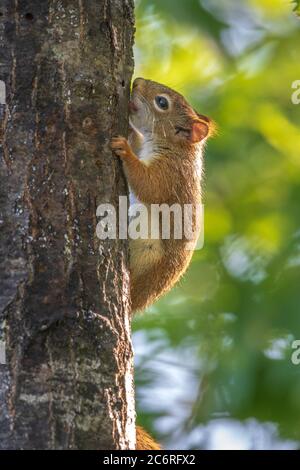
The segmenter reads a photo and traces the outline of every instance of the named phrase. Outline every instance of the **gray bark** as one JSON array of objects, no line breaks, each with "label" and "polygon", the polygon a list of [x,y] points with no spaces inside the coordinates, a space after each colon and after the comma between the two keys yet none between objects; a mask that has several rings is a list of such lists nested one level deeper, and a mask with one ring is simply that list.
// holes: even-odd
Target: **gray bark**
[{"label": "gray bark", "polygon": [[6,364],[0,364],[0,449],[125,449],[134,447],[135,434],[130,327],[127,243],[117,240],[101,242],[96,237],[96,207],[103,202],[111,202],[117,205],[118,195],[128,193],[119,162],[112,154],[109,145],[111,135],[127,133],[127,106],[132,69],[133,17],[133,0],[0,0],[0,79],[5,83],[7,96],[6,105],[2,104],[0,171],[0,342],[6,353]]}]

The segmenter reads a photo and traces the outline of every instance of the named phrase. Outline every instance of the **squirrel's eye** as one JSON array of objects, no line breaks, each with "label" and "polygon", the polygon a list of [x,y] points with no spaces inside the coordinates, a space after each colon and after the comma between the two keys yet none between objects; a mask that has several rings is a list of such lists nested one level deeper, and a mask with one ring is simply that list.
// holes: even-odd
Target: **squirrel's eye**
[{"label": "squirrel's eye", "polygon": [[156,96],[155,99],[155,101],[158,107],[163,110],[167,110],[169,107],[169,103],[167,99],[163,96]]}]

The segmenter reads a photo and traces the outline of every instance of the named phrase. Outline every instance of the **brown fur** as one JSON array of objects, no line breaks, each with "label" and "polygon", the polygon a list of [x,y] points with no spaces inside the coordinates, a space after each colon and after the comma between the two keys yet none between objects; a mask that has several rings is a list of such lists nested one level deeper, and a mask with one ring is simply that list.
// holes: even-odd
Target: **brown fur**
[{"label": "brown fur", "polygon": [[[134,81],[131,106],[131,120],[132,132],[129,143],[123,136],[112,139],[112,147],[117,155],[123,160],[124,168],[130,187],[138,200],[146,205],[167,203],[171,205],[177,202],[182,208],[184,204],[199,204],[201,200],[200,174],[197,170],[197,160],[201,161],[204,141],[214,132],[214,125],[210,119],[197,113],[186,101],[183,96],[163,85],[139,78]],[[171,288],[185,271],[190,263],[192,252],[186,249],[186,240],[161,240],[154,240],[150,238],[130,241],[131,259],[131,294],[133,311],[141,310],[150,305],[160,296]],[[158,94],[168,98],[169,110],[159,110],[155,103],[155,98]]]},{"label": "brown fur", "polygon": [[[180,94],[162,85],[149,80],[136,79],[133,85],[132,100],[130,104],[132,131],[128,142],[123,136],[112,139],[112,147],[117,155],[122,159],[125,171],[130,187],[137,199],[150,210],[151,204],[178,204],[182,209],[185,204],[191,204],[194,209],[201,201],[201,171],[197,171],[197,166],[202,160],[203,143],[214,131],[215,127],[210,119],[196,112]],[[171,288],[186,270],[192,257],[192,250],[187,248],[188,238],[177,240],[173,235],[168,239],[163,239],[160,225],[158,239],[151,238],[149,229],[147,239],[130,240],[131,297],[133,311],[142,310]],[[160,450],[160,447],[143,428],[137,427],[137,450]],[[158,95],[167,98],[169,105],[168,109],[160,110],[155,99]],[[193,213],[193,230],[195,226],[195,213]],[[171,220],[171,235],[175,221]],[[196,233],[191,245],[196,243]],[[149,223],[151,217],[145,216]]]},{"label": "brown fur", "polygon": [[159,444],[153,440],[153,439],[142,427],[138,426],[137,425],[136,436],[136,450],[161,450],[161,448]]}]

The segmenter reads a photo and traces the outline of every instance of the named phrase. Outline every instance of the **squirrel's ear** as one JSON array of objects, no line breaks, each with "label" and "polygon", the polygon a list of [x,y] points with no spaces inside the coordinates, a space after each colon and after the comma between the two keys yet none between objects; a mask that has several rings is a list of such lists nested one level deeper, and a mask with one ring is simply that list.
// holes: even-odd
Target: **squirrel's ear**
[{"label": "squirrel's ear", "polygon": [[202,121],[194,121],[192,125],[190,136],[189,140],[193,143],[196,143],[201,141],[208,136],[209,130],[209,124]]}]

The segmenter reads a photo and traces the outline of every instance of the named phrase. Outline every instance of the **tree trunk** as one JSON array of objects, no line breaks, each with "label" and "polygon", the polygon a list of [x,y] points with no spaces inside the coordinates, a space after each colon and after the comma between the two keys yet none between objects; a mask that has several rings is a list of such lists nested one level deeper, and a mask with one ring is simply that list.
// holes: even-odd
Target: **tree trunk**
[{"label": "tree trunk", "polygon": [[135,435],[127,255],[127,243],[116,240],[100,242],[96,236],[96,208],[101,202],[117,204],[118,196],[128,194],[120,164],[111,152],[109,144],[112,135],[127,133],[127,107],[132,69],[133,17],[133,0],[0,0],[0,71],[2,103],[6,87],[6,106],[1,103],[2,127],[0,169],[0,370],[0,449],[126,449],[134,447]]}]

